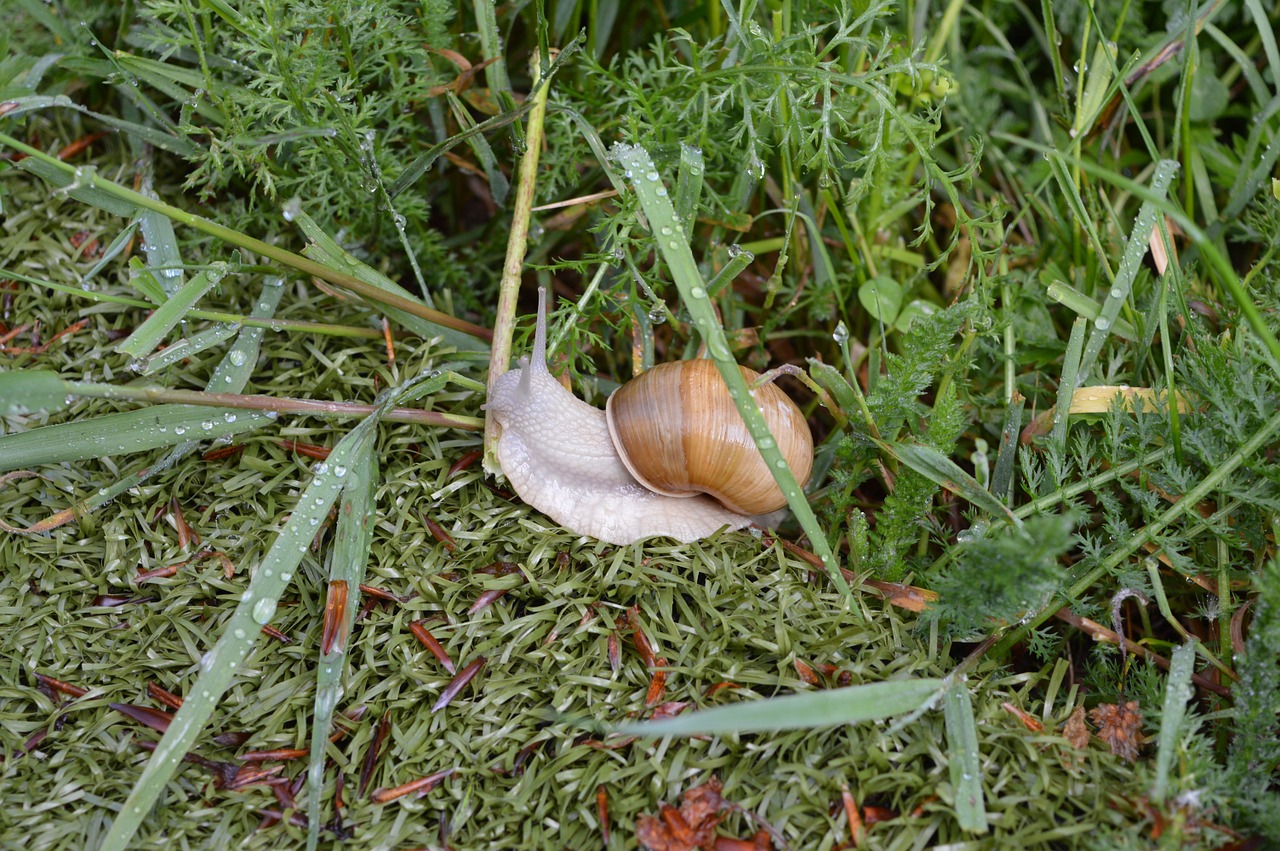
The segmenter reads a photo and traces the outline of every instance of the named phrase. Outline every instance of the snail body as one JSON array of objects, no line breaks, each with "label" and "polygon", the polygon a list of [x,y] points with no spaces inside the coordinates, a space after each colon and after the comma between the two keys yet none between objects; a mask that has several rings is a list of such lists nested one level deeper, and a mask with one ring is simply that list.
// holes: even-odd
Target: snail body
[{"label": "snail body", "polygon": [[[608,414],[576,398],[551,375],[546,365],[546,306],[541,290],[533,356],[495,380],[485,407],[500,426],[495,451],[504,474],[521,498],[569,530],[615,544],[628,544],[649,536],[667,536],[683,542],[698,540],[726,527],[736,531],[786,503],[751,439],[714,365],[708,361],[686,361],[656,367],[621,387],[607,402]],[[812,438],[802,415],[788,397],[770,383],[752,392],[801,484],[808,478],[813,458]],[[757,374],[740,367],[751,382]]]}]

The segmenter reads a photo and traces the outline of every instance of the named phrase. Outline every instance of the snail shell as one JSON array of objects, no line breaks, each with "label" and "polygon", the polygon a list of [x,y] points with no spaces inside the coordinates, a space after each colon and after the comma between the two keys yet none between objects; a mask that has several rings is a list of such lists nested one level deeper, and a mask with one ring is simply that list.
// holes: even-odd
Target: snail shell
[{"label": "snail shell", "polygon": [[[715,364],[705,359],[661,364],[630,381],[608,398],[605,415],[614,444],[629,472],[649,489],[672,497],[688,497],[705,492],[738,514],[761,515],[783,508],[787,503],[744,423]],[[792,400],[772,383],[751,391],[794,474],[803,487],[811,471],[814,450],[811,434],[802,414]],[[757,372],[738,366],[749,386],[760,376]]]},{"label": "snail shell", "polygon": [[[522,358],[519,367],[494,379],[485,409],[499,425],[495,451],[504,475],[523,500],[572,531],[615,544],[627,544],[650,536],[666,536],[684,542],[701,539],[723,528],[740,529],[759,519],[751,507],[745,512],[732,510],[704,493],[693,493],[658,474],[658,485],[671,493],[663,493],[640,484],[616,449],[604,412],[576,398],[552,377],[546,365],[546,309],[544,292],[540,290],[538,322],[532,359]],[[712,473],[718,468],[730,471],[729,480],[746,478],[758,491],[762,480],[777,489],[749,436],[727,442],[732,450],[746,447],[759,465],[758,471],[740,472],[741,460],[703,465]],[[788,457],[800,482],[807,478],[812,462],[812,441],[803,418],[796,409],[797,432],[808,442],[808,457],[801,462]],[[706,462],[714,451],[705,439],[680,440],[682,455]],[[768,416],[775,403],[772,394],[760,392],[772,389],[794,409],[794,404],[769,384],[753,392]],[[641,476],[652,479],[646,463],[654,449],[626,453],[634,465],[639,455]],[[719,375],[714,375],[725,403],[731,401]],[[679,419],[699,408],[697,404],[683,404]],[[746,430],[734,407],[728,406],[744,436]],[[620,392],[654,374],[657,368],[627,384]],[[676,426],[647,429],[676,435]],[[711,396],[703,384],[694,384],[694,392]],[[681,427],[686,431],[698,428],[696,419]],[[779,427],[769,420],[772,433],[779,437]],[[727,490],[714,483],[706,492]],[[681,369],[697,361],[670,365]],[[711,431],[725,428],[717,419]],[[668,434],[661,442],[672,444]]]}]

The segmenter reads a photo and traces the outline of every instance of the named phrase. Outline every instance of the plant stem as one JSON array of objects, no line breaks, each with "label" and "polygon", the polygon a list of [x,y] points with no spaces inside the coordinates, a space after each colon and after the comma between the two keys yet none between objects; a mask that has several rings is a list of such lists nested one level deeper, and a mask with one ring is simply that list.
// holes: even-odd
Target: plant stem
[{"label": "plant stem", "polygon": [[[530,61],[533,85],[535,90],[533,107],[530,111],[525,136],[526,147],[521,162],[512,220],[501,281],[491,348],[488,380],[490,390],[499,376],[509,369],[517,299],[527,247],[529,225],[535,192],[538,162],[543,139],[543,126],[549,85],[539,86],[541,70],[539,55],[535,54]],[[484,446],[484,468],[491,473],[500,472],[495,453],[497,436],[496,421],[486,415]]]},{"label": "plant stem", "polygon": [[[66,393],[79,396],[117,400],[180,404],[330,417],[365,417],[377,410],[377,406],[371,405],[268,396],[227,393],[214,393],[149,386],[124,386],[83,382],[66,382]],[[482,419],[417,409],[394,408],[384,416],[385,420],[478,431],[482,426]]]}]

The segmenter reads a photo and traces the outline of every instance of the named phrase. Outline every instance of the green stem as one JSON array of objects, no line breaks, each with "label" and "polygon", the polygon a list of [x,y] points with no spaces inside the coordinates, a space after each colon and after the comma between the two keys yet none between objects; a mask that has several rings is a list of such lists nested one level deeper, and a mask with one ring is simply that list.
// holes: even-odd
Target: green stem
[{"label": "green stem", "polygon": [[[82,382],[66,382],[66,392],[71,395],[126,401],[180,404],[339,418],[344,417],[366,417],[376,410],[378,406],[269,396],[226,393],[214,393],[149,386],[124,386]],[[383,417],[388,421],[472,430],[479,430],[484,422],[477,418],[416,409],[394,408]]]},{"label": "green stem", "polygon": [[[543,126],[549,85],[539,85],[541,70],[539,57],[535,54],[530,61],[533,85],[535,89],[534,102],[529,114],[525,137],[526,146],[520,165],[519,177],[505,261],[500,286],[490,358],[488,381],[491,389],[499,376],[509,370],[517,300],[527,248],[529,226],[536,186],[537,170],[543,138]],[[496,421],[486,416],[484,443],[484,467],[490,474],[501,471],[495,453],[497,436]]]}]

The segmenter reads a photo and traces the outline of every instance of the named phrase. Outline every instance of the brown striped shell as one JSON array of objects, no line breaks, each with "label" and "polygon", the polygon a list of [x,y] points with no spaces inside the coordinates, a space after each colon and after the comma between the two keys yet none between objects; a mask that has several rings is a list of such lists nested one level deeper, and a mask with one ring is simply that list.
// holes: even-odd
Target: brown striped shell
[{"label": "brown striped shell", "polygon": [[[607,399],[606,418],[615,448],[630,473],[645,486],[658,493],[682,498],[708,493],[734,512],[747,515],[766,514],[786,506],[786,501],[752,439],[715,364],[709,360],[693,360],[659,365],[624,385]],[[793,401],[771,382],[751,391],[798,482],[803,486],[811,474],[814,452],[811,434],[803,415]],[[758,372],[739,366],[749,386],[759,377]]]}]

